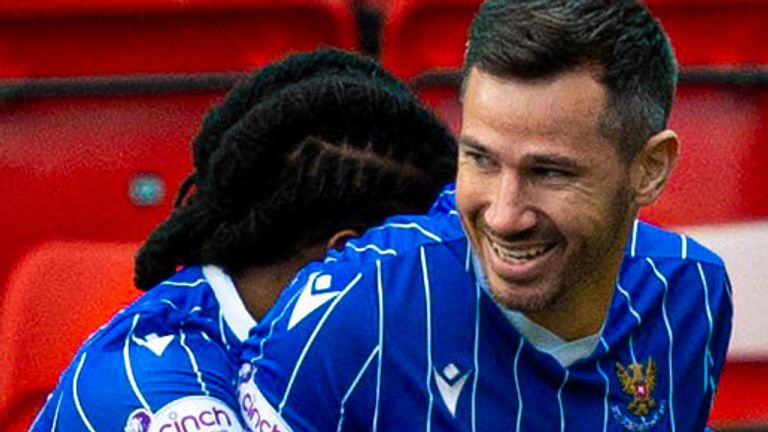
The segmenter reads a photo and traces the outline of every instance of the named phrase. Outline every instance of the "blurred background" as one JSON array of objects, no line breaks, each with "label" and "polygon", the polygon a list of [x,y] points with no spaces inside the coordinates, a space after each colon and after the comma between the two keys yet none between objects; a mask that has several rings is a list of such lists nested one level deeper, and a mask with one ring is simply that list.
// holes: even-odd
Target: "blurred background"
[{"label": "blurred background", "polygon": [[[480,0],[1,0],[0,5],[0,431],[24,431],[83,339],[140,293],[132,287],[132,258],[142,239],[169,211],[175,190],[190,168],[189,144],[205,112],[242,74],[294,52],[332,46],[369,54],[409,83],[454,131],[458,131],[461,115],[457,94],[467,29]],[[683,71],[671,123],[683,141],[682,155],[673,178],[660,202],[642,213],[645,220],[689,233],[724,256],[732,278],[735,313],[733,340],[710,422],[716,430],[768,430],[768,259],[768,0],[647,0],[670,35]]]}]

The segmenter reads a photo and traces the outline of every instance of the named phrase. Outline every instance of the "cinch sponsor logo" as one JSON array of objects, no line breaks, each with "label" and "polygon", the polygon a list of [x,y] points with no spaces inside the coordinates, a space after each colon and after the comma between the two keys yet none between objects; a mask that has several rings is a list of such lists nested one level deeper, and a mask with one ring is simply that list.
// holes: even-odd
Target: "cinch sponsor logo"
[{"label": "cinch sponsor logo", "polygon": [[247,424],[253,432],[291,432],[291,429],[282,418],[269,403],[257,387],[250,380],[240,385],[239,390],[241,413]]},{"label": "cinch sponsor logo", "polygon": [[217,399],[204,396],[189,396],[169,403],[153,415],[150,432],[242,432],[242,427],[234,411]]},{"label": "cinch sponsor logo", "polygon": [[182,415],[174,411],[168,412],[166,421],[158,425],[158,432],[191,432],[205,430],[212,426],[225,427],[232,427],[233,423],[228,413],[214,406],[209,409],[195,413]]},{"label": "cinch sponsor logo", "polygon": [[272,424],[267,418],[266,419],[255,405],[253,395],[247,394],[242,397],[242,409],[248,423],[253,428],[254,432],[283,432],[277,424]]}]

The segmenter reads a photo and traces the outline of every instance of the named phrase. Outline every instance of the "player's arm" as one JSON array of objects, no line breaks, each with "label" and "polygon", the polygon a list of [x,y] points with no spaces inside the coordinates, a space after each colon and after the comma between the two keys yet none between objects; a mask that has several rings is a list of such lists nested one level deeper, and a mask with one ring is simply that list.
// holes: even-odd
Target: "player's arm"
[{"label": "player's arm", "polygon": [[[140,336],[133,334],[107,342],[100,340],[90,343],[76,356],[33,426],[31,431],[111,431],[144,432],[164,430],[176,430],[176,422],[189,428],[215,427],[217,431],[243,431],[238,413],[234,387],[235,363],[213,342],[202,333],[180,331],[172,334]],[[166,424],[172,427],[163,429]]]},{"label": "player's arm", "polygon": [[268,316],[259,323],[249,340],[240,375],[239,398],[241,413],[247,426],[253,431],[279,430],[310,431],[369,429],[374,410],[373,391],[380,376],[379,371],[378,303],[375,272],[326,273],[321,270],[309,270],[299,275],[293,285],[286,290]]}]

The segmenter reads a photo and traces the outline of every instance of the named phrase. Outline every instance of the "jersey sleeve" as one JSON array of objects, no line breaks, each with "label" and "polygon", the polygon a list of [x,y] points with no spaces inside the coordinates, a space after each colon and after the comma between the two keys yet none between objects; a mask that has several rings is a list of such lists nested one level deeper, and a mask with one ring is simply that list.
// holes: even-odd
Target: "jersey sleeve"
[{"label": "jersey sleeve", "polygon": [[378,323],[379,299],[377,293],[376,262],[369,267],[356,267],[356,271],[335,271],[332,266],[306,267],[283,294],[271,311],[251,333],[240,370],[239,397],[241,413],[247,426],[254,431],[270,430],[289,431],[364,430],[370,428],[374,413],[375,390],[380,378],[379,354],[380,338]]},{"label": "jersey sleeve", "polygon": [[732,331],[733,310],[732,295],[732,290],[729,278],[723,269],[723,271],[715,273],[715,276],[710,276],[713,281],[713,285],[714,289],[709,293],[713,327],[712,339],[710,347],[712,357],[710,360],[712,367],[710,372],[713,388],[719,380],[726,358]]},{"label": "jersey sleeve", "polygon": [[127,332],[106,332],[88,343],[82,348],[66,371],[32,427],[31,431],[108,431],[149,432],[163,430],[236,431],[242,431],[242,421],[239,417],[235,392],[236,362],[228,357],[222,348],[200,331],[182,329],[168,334],[152,332],[142,326],[142,315],[136,314],[127,318]]}]

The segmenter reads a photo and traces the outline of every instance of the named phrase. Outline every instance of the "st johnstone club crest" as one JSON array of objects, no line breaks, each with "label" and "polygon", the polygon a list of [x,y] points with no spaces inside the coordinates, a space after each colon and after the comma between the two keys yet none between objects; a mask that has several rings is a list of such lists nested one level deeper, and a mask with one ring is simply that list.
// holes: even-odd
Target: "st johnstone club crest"
[{"label": "st johnstone club crest", "polygon": [[[651,429],[664,415],[664,400],[657,402],[654,398],[654,392],[657,382],[656,362],[650,356],[646,362],[632,363],[626,366],[616,362],[616,374],[623,393],[630,398],[626,406],[612,405],[613,416],[629,431],[645,431]],[[625,415],[624,410],[636,417]]]}]

